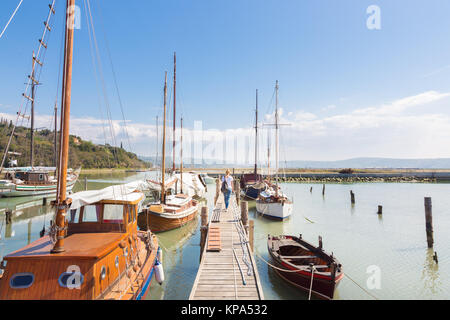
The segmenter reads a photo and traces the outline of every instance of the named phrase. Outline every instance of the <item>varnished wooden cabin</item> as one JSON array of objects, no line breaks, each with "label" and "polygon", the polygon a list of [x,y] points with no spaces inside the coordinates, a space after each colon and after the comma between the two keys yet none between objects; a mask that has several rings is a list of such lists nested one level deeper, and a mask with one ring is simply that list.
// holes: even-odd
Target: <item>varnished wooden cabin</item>
[{"label": "varnished wooden cabin", "polygon": [[[149,287],[158,250],[158,239],[150,232],[137,231],[137,213],[145,196],[140,192],[133,192],[129,194],[116,196],[112,199],[103,199],[68,211],[66,236],[64,240],[65,251],[61,253],[51,253],[53,243],[50,236],[45,236],[25,247],[5,256],[1,266],[3,270],[0,280],[0,299],[140,299],[145,295]],[[75,194],[91,193],[96,191],[87,191]]]}]

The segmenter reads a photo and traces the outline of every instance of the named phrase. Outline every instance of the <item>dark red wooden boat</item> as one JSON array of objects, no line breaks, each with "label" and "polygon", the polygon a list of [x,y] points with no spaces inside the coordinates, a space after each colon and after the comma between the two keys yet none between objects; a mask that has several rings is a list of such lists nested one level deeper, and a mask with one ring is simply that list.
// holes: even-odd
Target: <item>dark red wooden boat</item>
[{"label": "dark red wooden boat", "polygon": [[335,289],[341,279],[343,278],[344,274],[342,270],[342,266],[334,256],[323,251],[321,237],[319,237],[319,246],[315,246],[303,240],[301,235],[298,237],[285,235],[281,236],[274,236],[268,235],[268,251],[276,263],[275,265],[282,270],[274,268],[278,275],[286,281],[295,286],[309,293],[311,289],[311,294],[318,298],[329,300],[333,299]]}]

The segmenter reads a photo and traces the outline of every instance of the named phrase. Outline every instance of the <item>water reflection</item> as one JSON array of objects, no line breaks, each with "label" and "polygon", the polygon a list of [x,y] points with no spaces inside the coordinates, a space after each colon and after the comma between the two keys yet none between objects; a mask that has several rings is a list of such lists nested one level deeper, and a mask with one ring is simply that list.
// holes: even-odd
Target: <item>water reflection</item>
[{"label": "water reflection", "polygon": [[[40,232],[43,228],[53,218],[54,211],[49,204],[54,197],[50,198],[46,201],[47,205],[43,205],[43,201],[42,197],[19,197],[17,198],[4,198],[0,199],[0,210],[1,218],[0,237],[1,247],[0,258],[7,254],[31,243],[40,237]],[[7,211],[11,214],[9,224],[6,218]]]},{"label": "water reflection", "polygon": [[433,260],[434,252],[432,248],[427,250],[426,255],[423,267],[422,274],[421,278],[423,286],[423,294],[427,295],[434,295],[442,291],[441,287],[442,283],[440,277],[439,269],[439,265]]},{"label": "water reflection", "polygon": [[[316,244],[318,235],[324,236],[324,246],[327,251],[334,251],[349,275],[364,285],[367,266],[377,264],[383,271],[383,286],[375,295],[381,299],[449,299],[450,285],[446,278],[441,276],[450,273],[448,261],[450,234],[446,232],[450,225],[448,184],[375,183],[345,184],[326,184],[325,200],[318,184],[310,194],[311,184],[292,183],[281,186],[294,200],[294,209],[291,217],[283,222],[270,220],[257,214],[254,201],[249,202],[249,218],[255,221],[255,247],[256,261],[266,299],[307,299],[307,295],[286,283],[259,257],[271,262],[267,249],[267,234],[303,234],[304,238]],[[200,219],[198,218],[181,228],[158,235],[163,251],[163,263],[166,280],[162,286],[153,280],[147,299],[188,299],[199,265]],[[42,206],[42,198],[0,198],[0,256],[18,249],[37,239],[44,223],[48,224],[54,213],[50,206]],[[140,173],[121,172],[88,175],[88,190],[105,188],[114,181],[122,183],[143,178],[155,173]],[[433,200],[433,219],[435,223],[435,249],[440,255],[440,266],[433,259],[433,250],[426,249],[423,196],[431,196]],[[370,297],[354,284],[344,279],[335,292],[335,299],[366,299]],[[215,191],[214,185],[208,189],[207,196],[210,215]],[[5,225],[5,208],[13,211],[11,224]],[[358,195],[357,205],[350,205],[349,189]],[[381,203],[389,210],[382,215],[377,215],[375,208]],[[84,190],[84,176],[82,176],[74,191]]]}]

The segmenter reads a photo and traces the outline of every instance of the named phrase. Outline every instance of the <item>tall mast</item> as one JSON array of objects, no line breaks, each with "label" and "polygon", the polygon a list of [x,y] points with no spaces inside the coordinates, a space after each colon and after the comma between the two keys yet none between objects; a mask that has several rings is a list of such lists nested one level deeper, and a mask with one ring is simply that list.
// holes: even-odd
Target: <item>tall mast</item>
[{"label": "tall mast", "polygon": [[31,81],[31,108],[30,135],[30,166],[33,167],[34,165],[34,122],[35,90],[36,83],[35,76],[35,56],[33,51]]},{"label": "tall mast", "polygon": [[275,120],[275,128],[276,142],[275,140],[276,146],[276,164],[275,162],[276,170],[276,195],[278,198],[278,164],[279,158],[278,160],[279,154],[278,127],[279,127],[278,122],[278,91],[279,87],[278,85],[278,81],[277,79],[275,88],[276,90],[276,101]]},{"label": "tall mast", "polygon": [[181,183],[180,190],[182,195],[183,191],[183,119],[181,116],[181,128],[180,145],[180,171],[181,179]]},{"label": "tall mast", "polygon": [[165,150],[166,122],[166,113],[167,93],[167,72],[165,72],[165,76],[164,95],[164,109],[163,128],[163,132],[162,137],[163,141],[162,148],[162,175],[161,194],[161,203],[165,203]]},{"label": "tall mast", "polygon": [[174,52],[174,66],[173,85],[174,94],[173,99],[173,160],[172,158],[173,166],[172,171],[174,174],[175,170],[175,141],[176,121],[176,52]]},{"label": "tall mast", "polygon": [[156,151],[155,166],[157,166],[157,164],[159,156],[159,120],[157,115],[156,117]]},{"label": "tall mast", "polygon": [[270,162],[270,129],[268,129],[268,138],[267,142],[268,140],[267,148],[268,164],[268,169],[269,185],[271,181]]},{"label": "tall mast", "polygon": [[58,190],[56,203],[57,213],[55,221],[56,227],[56,242],[50,253],[57,253],[64,252],[64,241],[66,222],[65,216],[68,205],[66,199],[66,179],[68,163],[69,141],[69,127],[70,113],[71,95],[72,73],[73,51],[74,29],[74,16],[75,0],[67,0],[66,11],[65,43],[64,58],[64,67],[61,108],[60,160],[58,164]]},{"label": "tall mast", "polygon": [[56,168],[58,165],[58,160],[57,143],[57,106],[57,102],[55,102],[54,113],[54,164]]},{"label": "tall mast", "polygon": [[255,120],[255,163],[254,170],[255,180],[256,182],[257,172],[258,154],[258,89],[256,89],[256,101]]}]

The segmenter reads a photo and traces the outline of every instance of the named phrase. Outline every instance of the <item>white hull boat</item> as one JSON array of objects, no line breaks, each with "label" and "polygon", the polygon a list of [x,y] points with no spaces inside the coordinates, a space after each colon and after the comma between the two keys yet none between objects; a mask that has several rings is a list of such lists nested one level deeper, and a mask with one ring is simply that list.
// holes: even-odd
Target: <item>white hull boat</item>
[{"label": "white hull boat", "polygon": [[[3,180],[0,180],[0,197],[12,197],[35,196],[39,196],[51,194],[56,194],[57,188],[57,180],[53,177],[49,177],[47,172],[35,172],[30,172],[39,178],[35,181],[24,181],[20,179],[16,178]],[[78,178],[80,170],[76,170],[76,171],[67,175],[67,191],[69,194],[72,190]],[[27,177],[31,175],[29,175],[23,175]],[[40,178],[43,181],[39,181]]]},{"label": "white hull boat", "polygon": [[277,201],[271,202],[267,202],[263,200],[259,199],[256,202],[256,208],[257,212],[266,217],[281,220],[288,218],[292,213],[293,208],[293,204],[290,200],[286,199],[281,199]]}]

